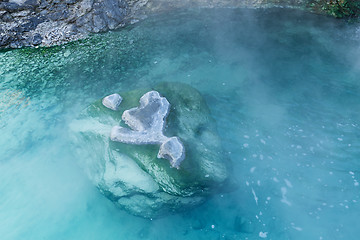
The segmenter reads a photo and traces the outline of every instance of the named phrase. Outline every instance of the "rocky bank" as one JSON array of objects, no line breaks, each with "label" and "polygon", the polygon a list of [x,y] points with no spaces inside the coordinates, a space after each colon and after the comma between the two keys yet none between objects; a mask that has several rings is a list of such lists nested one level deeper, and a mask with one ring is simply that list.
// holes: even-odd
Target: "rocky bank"
[{"label": "rocky bank", "polygon": [[136,22],[155,12],[166,11],[176,8],[201,7],[205,8],[224,7],[265,7],[274,6],[301,7],[305,6],[306,0],[245,0],[241,1],[233,0],[183,0],[179,1],[169,0],[4,0],[0,2],[0,48],[18,48],[26,46],[48,46],[57,45],[87,37],[91,33],[97,33],[117,29]]},{"label": "rocky bank", "polygon": [[4,47],[17,48],[25,46],[36,46],[40,45],[45,46],[57,45],[86,37],[90,33],[96,33],[116,29],[137,20],[139,9],[147,3],[147,0],[48,0],[6,0],[0,2],[0,47]]}]

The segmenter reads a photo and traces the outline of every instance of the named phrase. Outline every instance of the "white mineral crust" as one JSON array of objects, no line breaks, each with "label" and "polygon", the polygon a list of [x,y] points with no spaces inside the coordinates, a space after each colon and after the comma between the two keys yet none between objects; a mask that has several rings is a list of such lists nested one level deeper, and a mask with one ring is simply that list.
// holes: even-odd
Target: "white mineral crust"
[{"label": "white mineral crust", "polygon": [[124,111],[122,118],[124,121],[131,129],[118,126],[113,127],[110,136],[111,140],[131,144],[160,144],[160,149],[157,158],[164,158],[169,160],[172,167],[179,168],[180,164],[185,159],[185,151],[183,145],[178,137],[167,137],[162,133],[165,125],[165,120],[168,114],[170,105],[166,98],[161,96],[157,91],[149,91],[140,98],[140,105],[141,106]]},{"label": "white mineral crust", "polygon": [[103,98],[102,103],[104,106],[115,111],[119,109],[118,108],[122,100],[122,98],[119,94],[115,93],[115,94],[110,95]]}]

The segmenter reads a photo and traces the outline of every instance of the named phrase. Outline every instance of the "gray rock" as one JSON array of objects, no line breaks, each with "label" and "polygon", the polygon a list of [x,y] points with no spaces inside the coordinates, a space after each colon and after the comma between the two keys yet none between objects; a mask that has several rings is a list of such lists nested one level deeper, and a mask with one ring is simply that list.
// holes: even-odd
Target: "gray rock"
[{"label": "gray rock", "polygon": [[39,8],[42,9],[48,8],[50,5],[48,1],[46,0],[40,0],[40,4]]},{"label": "gray rock", "polygon": [[30,16],[32,12],[31,10],[20,10],[22,11],[18,11],[11,14],[14,18],[19,18],[17,19],[25,18],[24,21],[25,19],[26,21],[26,17],[30,17]]},{"label": "gray rock", "polygon": [[92,21],[92,16],[91,14],[87,14],[78,18],[77,18],[75,23],[77,28],[81,30],[79,31],[84,31],[89,32],[91,31],[93,26]]},{"label": "gray rock", "polygon": [[6,13],[2,15],[1,20],[5,22],[9,22],[13,21],[13,18],[11,14],[7,12]]},{"label": "gray rock", "polygon": [[24,5],[30,6],[30,7],[34,8],[38,6],[39,6],[39,1],[37,0],[26,0],[24,3]]},{"label": "gray rock", "polygon": [[[17,0],[7,1],[0,1],[0,29],[12,38],[3,38],[1,48],[6,47],[36,46],[32,40],[33,35],[39,33],[43,39],[40,44],[44,46],[60,45],[67,42],[85,38],[91,33],[105,32],[110,29],[115,29],[125,26],[133,16],[131,7],[139,2],[145,3],[149,0],[66,0],[62,1],[58,0]],[[44,22],[47,26],[39,24]],[[42,19],[37,22],[34,19]]]},{"label": "gray rock", "polygon": [[2,9],[11,13],[11,12],[15,12],[23,9],[20,5],[14,2],[1,2],[0,5],[0,9]]},{"label": "gray rock", "polygon": [[56,21],[63,20],[69,17],[69,11],[67,5],[63,3],[64,4],[58,4],[53,11],[49,13],[47,17],[53,21]]},{"label": "gray rock", "polygon": [[23,43],[20,41],[14,41],[10,43],[10,47],[13,48],[19,48],[23,46]]},{"label": "gray rock", "polygon": [[118,28],[120,26],[120,22],[122,22],[117,19],[115,19],[108,17],[107,16],[106,20],[108,28],[111,30]]},{"label": "gray rock", "polygon": [[119,94],[115,93],[115,94],[110,95],[103,98],[102,103],[104,106],[110,109],[115,111],[119,109],[118,108],[122,100],[122,98]]},{"label": "gray rock", "polygon": [[76,12],[78,16],[82,16],[86,14],[87,13],[88,13],[92,10],[94,2],[94,0],[84,0],[82,1],[77,4],[75,4],[77,8],[77,12]]},{"label": "gray rock", "polygon": [[81,0],[65,0],[65,3],[70,4],[74,4],[79,1]]},{"label": "gray rock", "polygon": [[43,39],[41,35],[37,33],[37,35],[36,33],[33,37],[32,43],[35,47],[36,46],[40,44],[41,44],[42,40]]},{"label": "gray rock", "polygon": [[24,32],[28,32],[32,30],[36,29],[36,28],[39,24],[43,22],[43,18],[33,17],[29,19],[27,23],[26,23],[21,26]]},{"label": "gray rock", "polygon": [[93,18],[93,31],[97,33],[99,32],[103,32],[107,30],[108,30],[106,21],[104,20],[102,15],[101,14],[99,15],[94,15]]},{"label": "gray rock", "polygon": [[93,13],[94,15],[98,15],[102,13],[101,9],[102,9],[103,6],[102,6],[101,2],[97,2],[95,1],[92,8],[93,8],[92,14]]},{"label": "gray rock", "polygon": [[126,5],[120,6],[118,1],[111,0],[113,1],[104,1],[103,4],[104,11],[107,16],[118,21],[119,23],[125,16],[125,12],[122,10],[126,8]]},{"label": "gray rock", "polygon": [[45,9],[41,11],[40,12],[40,16],[46,16],[49,12],[49,11]]},{"label": "gray rock", "polygon": [[0,47],[8,45],[11,41],[11,37],[6,34],[0,34]]}]

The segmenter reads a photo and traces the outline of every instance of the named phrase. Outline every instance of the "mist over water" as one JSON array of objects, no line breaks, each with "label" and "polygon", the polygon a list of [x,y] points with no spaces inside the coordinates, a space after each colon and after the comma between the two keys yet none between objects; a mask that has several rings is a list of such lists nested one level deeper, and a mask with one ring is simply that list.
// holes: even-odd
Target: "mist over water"
[{"label": "mist over water", "polygon": [[[25,49],[0,52],[0,239],[268,239],[357,239],[360,231],[356,226],[360,209],[360,131],[360,54],[359,25],[287,9],[249,10],[218,9],[212,10],[203,9],[153,16],[142,22],[119,31],[94,36],[88,40],[48,49]],[[208,202],[192,211],[151,220],[134,217],[118,209],[97,190],[77,163],[82,156],[78,156],[71,142],[70,124],[84,108],[94,101],[114,92],[152,86],[161,81],[188,82],[203,94],[217,123],[225,154],[230,157],[238,188],[230,192],[213,196]],[[241,233],[235,223],[240,217],[246,222]]]}]

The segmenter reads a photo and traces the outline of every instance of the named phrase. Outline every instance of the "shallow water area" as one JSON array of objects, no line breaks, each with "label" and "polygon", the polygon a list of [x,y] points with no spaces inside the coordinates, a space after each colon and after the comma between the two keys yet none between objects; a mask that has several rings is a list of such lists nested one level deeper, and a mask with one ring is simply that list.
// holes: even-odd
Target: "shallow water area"
[{"label": "shallow water area", "polygon": [[[260,239],[356,239],[360,232],[356,225],[360,205],[360,125],[360,33],[360,25],[288,9],[247,10],[225,9],[203,9],[178,12],[154,16],[120,31],[94,35],[90,39],[52,48],[24,49],[0,52],[0,233],[1,239]],[[153,86],[164,81],[189,83],[203,94],[217,123],[225,154],[231,159],[238,188],[233,191],[213,196],[208,202],[192,211],[151,220],[134,217],[118,209],[97,190],[77,164],[78,158],[69,139],[69,125],[85,107],[96,100],[114,92]]]}]

